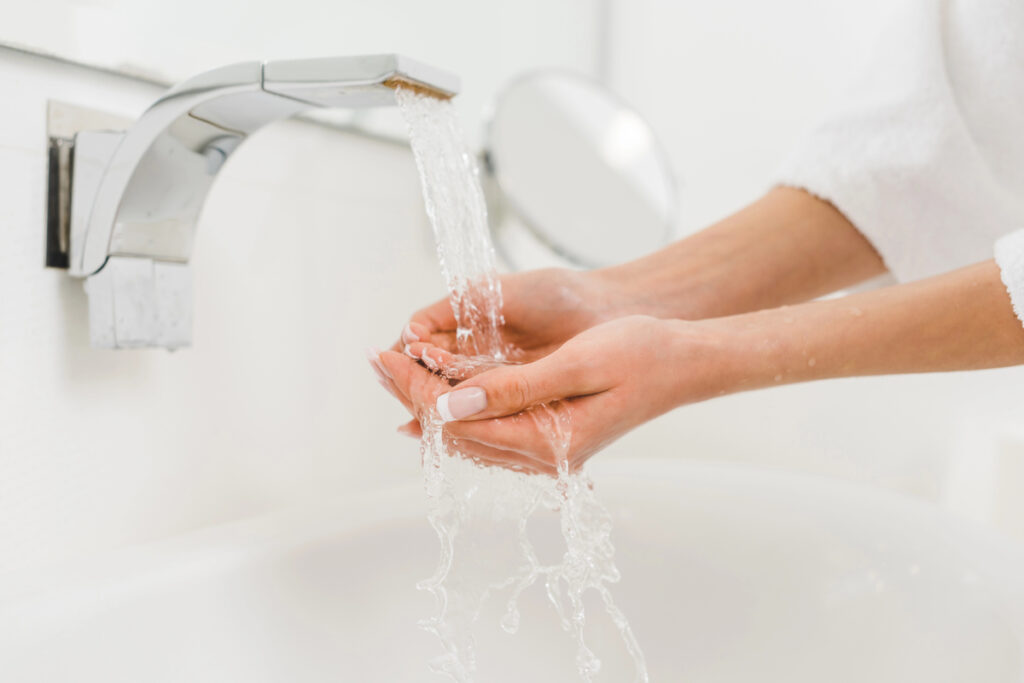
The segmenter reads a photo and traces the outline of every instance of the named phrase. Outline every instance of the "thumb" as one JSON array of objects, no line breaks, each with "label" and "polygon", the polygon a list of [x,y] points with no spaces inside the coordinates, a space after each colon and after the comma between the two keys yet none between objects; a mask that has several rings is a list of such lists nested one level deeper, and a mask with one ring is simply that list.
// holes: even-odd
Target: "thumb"
[{"label": "thumb", "polygon": [[590,364],[573,355],[557,351],[534,362],[521,365],[506,365],[489,370],[461,383],[450,391],[438,396],[436,403],[437,412],[444,421],[486,419],[515,414],[533,406],[561,399],[596,393],[608,388],[595,381],[595,373],[587,371]]}]

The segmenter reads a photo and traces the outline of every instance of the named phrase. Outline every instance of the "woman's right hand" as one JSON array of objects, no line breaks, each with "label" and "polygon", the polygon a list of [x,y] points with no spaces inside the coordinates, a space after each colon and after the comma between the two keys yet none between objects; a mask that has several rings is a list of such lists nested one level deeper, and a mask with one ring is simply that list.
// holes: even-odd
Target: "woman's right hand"
[{"label": "woman's right hand", "polygon": [[[422,420],[431,415],[445,421],[442,434],[456,450],[485,463],[555,475],[564,457],[572,471],[600,449],[637,426],[678,406],[761,385],[776,372],[760,348],[746,337],[743,324],[730,326],[730,320],[695,322],[664,320],[645,316],[626,316],[595,326],[570,339],[557,350],[531,363],[493,367],[453,386],[444,379],[404,355],[392,352],[371,356],[370,361],[384,383],[416,418],[401,429],[406,434],[420,437]],[[556,402],[558,406],[543,412],[536,407]]]},{"label": "woman's right hand", "polygon": [[[628,314],[625,298],[611,280],[600,271],[580,271],[553,268],[505,275],[500,278],[503,297],[505,325],[500,330],[504,344],[521,352],[514,360],[528,362],[547,355],[581,332],[605,321]],[[392,349],[406,354],[416,359],[424,359],[424,353],[429,352],[430,363],[444,364],[456,352],[456,325],[449,299],[445,298],[415,313]]]}]

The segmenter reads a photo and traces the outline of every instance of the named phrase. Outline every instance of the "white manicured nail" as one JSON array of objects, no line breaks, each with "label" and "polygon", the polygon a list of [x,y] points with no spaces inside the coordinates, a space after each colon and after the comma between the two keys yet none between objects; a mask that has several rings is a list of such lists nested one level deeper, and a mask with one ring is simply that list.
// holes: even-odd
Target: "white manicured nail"
[{"label": "white manicured nail", "polygon": [[381,379],[392,379],[391,373],[389,372],[380,359],[381,350],[371,347],[366,350],[367,358],[372,367]]},{"label": "white manicured nail", "polygon": [[402,338],[403,342],[407,345],[420,340],[417,334],[411,329],[411,324],[407,324],[404,329],[402,333]]},{"label": "white manicured nail", "polygon": [[379,351],[373,347],[368,347],[364,350],[368,361],[373,365],[377,360],[379,355]]},{"label": "white manicured nail", "polygon": [[444,422],[459,420],[475,415],[485,409],[487,405],[486,391],[479,387],[462,388],[440,395],[436,402],[436,410]]},{"label": "white manicured nail", "polygon": [[443,422],[450,422],[455,420],[450,411],[448,403],[449,401],[449,394],[446,393],[439,396],[436,401],[436,409]]}]

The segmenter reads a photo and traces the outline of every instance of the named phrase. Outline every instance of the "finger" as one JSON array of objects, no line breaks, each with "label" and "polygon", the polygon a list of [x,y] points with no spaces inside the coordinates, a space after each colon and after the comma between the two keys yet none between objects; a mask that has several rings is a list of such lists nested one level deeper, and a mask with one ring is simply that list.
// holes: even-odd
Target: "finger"
[{"label": "finger", "polygon": [[439,370],[447,379],[462,380],[470,378],[497,367],[509,364],[509,361],[502,362],[487,356],[468,356],[450,353],[432,348],[424,351],[423,356],[424,363],[429,367],[431,362],[435,363],[439,366]]},{"label": "finger", "polygon": [[405,344],[409,344],[420,341],[425,341],[429,339],[431,332],[429,328],[422,324],[417,322],[411,321],[405,327],[402,334],[401,339]]},{"label": "finger", "polygon": [[429,349],[434,348],[429,342],[414,341],[414,342],[405,345],[402,350],[404,354],[415,360],[421,360],[424,352]]},{"label": "finger", "polygon": [[461,379],[465,376],[463,371],[465,364],[460,362],[459,357],[444,349],[432,346],[429,346],[421,351],[420,358],[425,366],[433,371],[441,374],[448,379]]},{"label": "finger", "polygon": [[392,381],[384,379],[379,379],[379,384],[390,394],[401,403],[406,410],[412,415],[415,416],[415,411],[414,407],[408,399],[402,395]]},{"label": "finger", "polygon": [[468,457],[484,465],[501,467],[529,474],[538,474],[552,476],[557,475],[557,469],[549,464],[541,462],[517,452],[499,449],[468,440],[456,439],[451,445],[454,452],[464,457]]},{"label": "finger", "polygon": [[417,342],[430,342],[452,351],[456,349],[456,320],[449,300],[445,298],[437,301],[429,306],[414,313],[412,317],[403,330],[399,340],[390,348],[394,351],[402,351],[407,345]]},{"label": "finger", "polygon": [[437,413],[447,422],[455,420],[478,420],[513,415],[534,406],[558,400],[593,394],[608,389],[611,385],[605,368],[608,362],[588,355],[564,351],[564,347],[549,355],[528,364],[501,366],[484,372],[463,382],[453,389],[440,395],[436,403]]},{"label": "finger", "polygon": [[500,362],[488,357],[459,355],[429,344],[416,343],[407,347],[406,354],[412,358],[420,360],[426,367],[450,380],[461,380],[469,378],[489,369],[500,366]]},{"label": "finger", "polygon": [[418,439],[422,437],[422,429],[418,419],[413,419],[408,422],[401,425],[397,428],[397,431],[402,434],[411,438]]},{"label": "finger", "polygon": [[546,430],[541,430],[531,416],[522,413],[514,415],[486,420],[452,422],[445,425],[445,432],[460,442],[475,442],[494,449],[516,453],[551,466],[556,465],[561,455],[554,438],[550,438]]},{"label": "finger", "polygon": [[[587,415],[594,415],[598,402],[617,401],[610,391],[548,406],[541,406],[516,415],[486,420],[451,422],[444,425],[445,432],[460,443],[476,443],[505,452],[515,452],[556,469],[563,460],[568,460],[571,472],[577,470],[587,458],[607,443],[594,445],[588,437]],[[609,405],[602,405],[602,412],[607,412]],[[614,403],[610,406],[613,411],[618,409]]]},{"label": "finger", "polygon": [[[431,342],[414,342],[404,346],[401,352],[413,359],[423,361],[430,369],[438,370],[445,366],[458,366],[471,363],[479,364],[484,361],[475,357],[470,357],[457,354],[443,347],[438,346]],[[461,364],[458,359],[465,359]],[[491,366],[497,363],[493,360]]]},{"label": "finger", "polygon": [[413,408],[414,413],[419,416],[432,410],[438,394],[451,387],[447,381],[421,366],[417,362],[402,354],[391,351],[385,351],[380,354],[379,358],[384,371],[389,375],[397,390],[409,400]]},{"label": "finger", "polygon": [[454,332],[457,325],[451,303],[448,298],[443,298],[424,308],[414,313],[410,320],[410,324],[417,335],[417,340],[426,341],[427,337],[418,335],[420,331],[416,326],[422,326],[424,332],[431,335],[442,332]]},{"label": "finger", "polygon": [[386,369],[381,362],[380,357],[380,351],[373,348],[367,349],[367,359],[377,378],[380,385],[394,397],[400,401],[403,405],[411,414],[415,415],[412,404],[408,397],[401,393]]}]

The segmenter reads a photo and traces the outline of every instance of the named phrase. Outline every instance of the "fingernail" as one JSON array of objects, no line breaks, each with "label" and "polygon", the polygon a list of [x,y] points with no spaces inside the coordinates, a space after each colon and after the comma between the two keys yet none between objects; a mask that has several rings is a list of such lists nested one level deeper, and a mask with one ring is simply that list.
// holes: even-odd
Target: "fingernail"
[{"label": "fingernail", "polygon": [[425,351],[423,354],[421,359],[428,368],[435,371],[439,370],[440,366],[438,362]]},{"label": "fingernail", "polygon": [[378,353],[371,347],[365,350],[368,363],[381,380],[385,379],[381,368]]},{"label": "fingernail", "polygon": [[404,353],[411,358],[419,361],[420,357],[415,355],[411,352],[410,345],[406,344],[403,350]]},{"label": "fingernail", "polygon": [[380,350],[372,347],[366,349],[367,358],[371,366],[381,380],[391,379],[392,377],[390,373],[380,360]]},{"label": "fingernail", "polygon": [[415,333],[411,327],[411,324],[407,324],[403,330],[402,334],[402,338],[403,342],[407,345],[420,340],[419,336]]},{"label": "fingernail", "polygon": [[485,391],[477,386],[463,389],[458,389],[441,395],[437,398],[436,407],[438,413],[444,422],[463,419],[479,413],[487,407],[487,400]]}]

